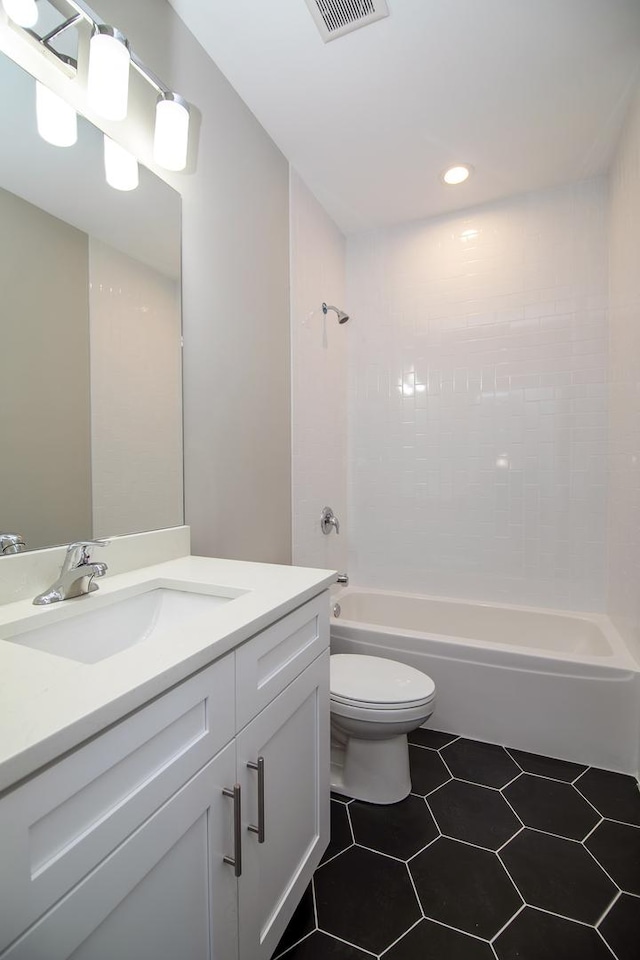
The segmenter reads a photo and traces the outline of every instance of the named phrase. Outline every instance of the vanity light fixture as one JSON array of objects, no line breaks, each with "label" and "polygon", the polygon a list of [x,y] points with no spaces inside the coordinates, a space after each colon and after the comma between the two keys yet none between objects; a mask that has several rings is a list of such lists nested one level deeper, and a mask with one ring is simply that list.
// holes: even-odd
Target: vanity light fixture
[{"label": "vanity light fixture", "polygon": [[38,17],[38,9],[35,0],[2,0],[2,5],[8,17],[16,24],[24,28],[32,28],[37,23]]},{"label": "vanity light fixture", "polygon": [[187,161],[189,130],[189,108],[187,102],[180,96],[171,92],[161,92],[158,97],[156,108],[154,143],[154,158],[157,163],[164,168],[171,171],[180,171],[185,168]]},{"label": "vanity light fixture", "polygon": [[445,170],[441,175],[442,181],[447,185],[458,185],[466,181],[469,177],[473,168],[468,164],[455,164]]},{"label": "vanity light fixture", "polygon": [[77,114],[71,105],[66,101],[40,82],[36,80],[36,116],[38,132],[43,139],[54,146],[63,147],[71,146],[76,143],[78,134],[77,123]]},{"label": "vanity light fixture", "polygon": [[130,191],[136,189],[139,183],[139,172],[137,160],[131,153],[105,134],[104,139],[104,156],[105,174],[107,183],[115,189],[122,191]]},{"label": "vanity light fixture", "polygon": [[131,60],[129,43],[122,33],[115,28],[104,24],[95,24],[89,44],[89,61],[87,85],[87,92],[89,103],[103,118],[116,121],[125,119],[127,114],[130,64]]},{"label": "vanity light fixture", "polygon": [[81,21],[90,27],[87,81],[87,97],[90,105],[100,116],[108,120],[119,121],[127,117],[130,70],[131,66],[157,94],[153,157],[158,165],[172,171],[180,171],[186,167],[188,154],[190,111],[187,101],[169,88],[150,70],[130,47],[128,40],[117,28],[100,22],[93,10],[82,0],[50,0],[51,5],[66,19],[44,36],[30,28],[36,23],[38,15],[36,0],[0,0],[8,16],[27,31],[31,42],[35,41],[66,66],[67,75],[77,71],[76,61],[58,51],[52,42]]}]

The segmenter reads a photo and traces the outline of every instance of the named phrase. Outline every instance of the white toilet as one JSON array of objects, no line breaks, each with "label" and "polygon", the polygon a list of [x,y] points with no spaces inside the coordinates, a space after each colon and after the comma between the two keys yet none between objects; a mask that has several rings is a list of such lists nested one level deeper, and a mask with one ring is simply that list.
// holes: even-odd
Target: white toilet
[{"label": "white toilet", "polygon": [[405,664],[383,658],[361,655],[335,654],[330,657],[331,763],[331,789],[344,795],[375,804],[391,804],[403,799],[411,792],[407,734],[421,725],[434,712],[435,684],[429,676]]}]

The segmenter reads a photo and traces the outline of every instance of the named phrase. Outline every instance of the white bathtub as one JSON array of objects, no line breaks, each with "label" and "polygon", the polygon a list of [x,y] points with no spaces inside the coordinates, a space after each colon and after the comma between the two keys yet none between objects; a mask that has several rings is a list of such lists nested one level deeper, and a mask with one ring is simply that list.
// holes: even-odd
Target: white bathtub
[{"label": "white bathtub", "polygon": [[331,652],[369,654],[399,659],[429,674],[437,684],[436,708],[427,726],[468,737],[621,772],[638,775],[640,743],[640,668],[606,616],[447,600],[349,586],[335,595],[342,612],[331,620]]}]

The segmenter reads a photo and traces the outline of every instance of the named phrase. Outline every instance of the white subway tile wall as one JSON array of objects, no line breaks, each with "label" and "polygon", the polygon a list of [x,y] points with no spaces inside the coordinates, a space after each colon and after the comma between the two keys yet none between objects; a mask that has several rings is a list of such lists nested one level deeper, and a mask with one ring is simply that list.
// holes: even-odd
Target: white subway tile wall
[{"label": "white subway tile wall", "polygon": [[609,613],[636,655],[640,657],[640,264],[638,232],[640,221],[640,89],[631,108],[611,174],[610,269],[611,286],[610,349],[610,474],[609,521]]},{"label": "white subway tile wall", "polygon": [[[347,513],[347,345],[350,333],[350,323],[339,326],[334,312],[324,317],[321,306],[324,301],[350,311],[345,302],[345,238],[292,169],[290,184],[291,248],[292,438],[293,563],[345,571],[348,558],[349,523]],[[332,507],[340,522],[340,534],[323,535],[320,528],[320,512],[327,505]]]},{"label": "white subway tile wall", "polygon": [[607,336],[608,280],[606,180],[600,179],[510,199],[453,215],[350,238],[348,242],[348,300],[353,318],[349,356],[350,429],[349,450],[350,569],[357,582],[377,587],[448,596],[586,610],[603,610],[605,605],[607,500]]}]

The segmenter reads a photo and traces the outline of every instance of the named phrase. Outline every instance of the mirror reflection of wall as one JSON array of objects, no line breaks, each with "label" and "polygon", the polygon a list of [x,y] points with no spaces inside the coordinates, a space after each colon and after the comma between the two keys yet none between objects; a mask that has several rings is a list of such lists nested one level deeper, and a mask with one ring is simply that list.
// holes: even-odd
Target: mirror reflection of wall
[{"label": "mirror reflection of wall", "polygon": [[13,92],[0,106],[0,122],[4,131],[0,175],[0,530],[24,533],[29,550],[88,537],[124,534],[183,523],[182,462],[180,266],[180,196],[146,169],[140,168],[140,190],[121,194],[106,185],[102,163],[102,134],[81,118],[78,144],[65,150],[41,141],[35,128],[35,81],[9,60],[0,57],[0,82]]}]

